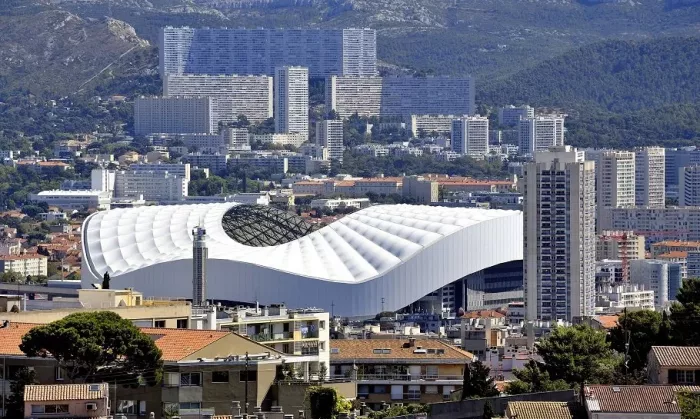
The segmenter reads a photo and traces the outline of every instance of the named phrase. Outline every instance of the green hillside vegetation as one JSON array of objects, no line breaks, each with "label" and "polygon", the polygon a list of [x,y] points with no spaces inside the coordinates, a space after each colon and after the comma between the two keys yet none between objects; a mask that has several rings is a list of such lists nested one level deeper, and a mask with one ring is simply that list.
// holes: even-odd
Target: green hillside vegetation
[{"label": "green hillside vegetation", "polygon": [[492,105],[512,103],[528,103],[535,106],[574,108],[580,110],[593,106],[615,112],[624,112],[656,107],[674,103],[690,103],[698,101],[700,92],[700,73],[697,68],[700,61],[700,38],[678,38],[674,37],[643,42],[627,41],[608,41],[587,46],[567,53],[520,72],[505,80],[487,85],[479,91],[479,101]]},{"label": "green hillside vegetation", "polygon": [[700,59],[700,38],[681,38],[671,37],[643,42],[625,41],[606,41],[574,50],[517,73],[508,78],[492,82],[477,90],[477,103],[492,111],[497,107],[509,104],[529,104],[538,108],[556,109],[568,113],[566,143],[584,147],[613,147],[626,148],[648,145],[679,146],[695,144],[700,140],[700,73],[696,70]]}]

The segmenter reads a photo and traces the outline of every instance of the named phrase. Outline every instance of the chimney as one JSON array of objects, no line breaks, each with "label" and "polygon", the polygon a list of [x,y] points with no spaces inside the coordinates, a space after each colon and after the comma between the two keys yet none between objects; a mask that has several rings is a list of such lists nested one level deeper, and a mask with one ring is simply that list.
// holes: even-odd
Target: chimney
[{"label": "chimney", "polygon": [[415,340],[416,342],[415,338],[409,338],[408,341],[409,347],[415,347]]},{"label": "chimney", "polygon": [[241,406],[240,401],[232,401],[231,404],[231,415],[235,417],[236,416],[240,416],[241,414]]}]

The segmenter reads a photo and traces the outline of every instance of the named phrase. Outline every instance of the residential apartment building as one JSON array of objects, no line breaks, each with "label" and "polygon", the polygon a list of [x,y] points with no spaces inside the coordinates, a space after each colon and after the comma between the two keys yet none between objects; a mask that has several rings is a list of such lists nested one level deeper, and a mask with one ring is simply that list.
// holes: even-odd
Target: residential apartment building
[{"label": "residential apartment building", "polygon": [[635,202],[638,207],[665,208],[665,149],[660,147],[635,148]]},{"label": "residential apartment building", "polygon": [[700,166],[695,165],[693,166],[687,166],[679,169],[678,200],[678,206],[700,206]]},{"label": "residential apartment building", "polygon": [[276,68],[282,66],[308,66],[310,77],[324,77],[332,75],[363,76],[376,76],[376,31],[372,29],[248,29],[168,27],[163,28],[160,37],[159,59],[162,79],[168,74],[260,74],[272,76]]},{"label": "residential apartment building", "polygon": [[461,119],[469,115],[411,115],[411,131],[414,136],[417,137],[422,133],[426,135],[432,135],[433,133],[444,134],[451,133],[453,120]]},{"label": "residential apartment building", "polygon": [[694,146],[688,146],[690,147],[674,148],[665,148],[665,184],[668,189],[673,189],[679,185],[679,175],[682,168],[690,166],[700,165],[700,149]]},{"label": "residential apartment building", "polygon": [[223,330],[229,330],[287,355],[312,355],[318,357],[317,364],[313,368],[318,376],[322,364],[325,368],[324,379],[328,377],[330,362],[330,318],[329,313],[319,309],[288,309],[282,304],[274,304],[269,306],[251,308],[241,307],[227,312],[228,317],[217,318],[217,326]]},{"label": "residential apartment building", "polygon": [[630,279],[631,283],[642,285],[645,289],[654,291],[654,304],[657,309],[661,310],[667,307],[670,300],[670,295],[675,296],[682,283],[682,277],[680,264],[662,260],[648,259],[630,261]]},{"label": "residential apartment building", "polygon": [[273,174],[286,174],[289,170],[289,158],[278,155],[233,155],[230,160],[232,167],[248,166],[253,169],[269,172]]},{"label": "residential apartment building", "polygon": [[402,178],[402,197],[414,199],[417,204],[430,204],[439,201],[439,187],[438,182],[419,176],[411,176]]},{"label": "residential apartment building", "polygon": [[50,206],[59,208],[63,210],[104,209],[109,209],[111,204],[110,194],[106,192],[90,190],[49,190],[33,194],[29,194],[29,201],[39,203],[45,203]]},{"label": "residential apartment building", "polygon": [[219,123],[228,123],[237,121],[239,115],[244,115],[252,123],[259,123],[273,116],[273,78],[269,76],[234,75],[167,74],[163,81],[163,96],[168,97],[210,97],[212,101],[212,116],[213,122],[217,127]]},{"label": "residential apartment building", "polygon": [[516,107],[511,105],[510,106],[499,108],[498,113],[498,119],[499,125],[514,126],[518,126],[521,120],[530,119],[535,118],[534,108],[527,105],[520,106]]},{"label": "residential apartment building", "polygon": [[525,166],[524,189],[524,258],[525,300],[528,320],[556,320],[560,319],[570,321],[574,317],[593,315],[595,299],[595,173],[594,162],[585,160],[584,153],[568,146],[552,147],[550,151],[535,153],[535,161]]},{"label": "residential apartment building", "polygon": [[656,258],[663,254],[674,252],[700,252],[700,241],[690,241],[668,240],[658,242],[651,244],[650,248],[651,258]]},{"label": "residential apartment building", "polygon": [[213,99],[208,97],[141,97],[134,100],[134,131],[136,135],[145,135],[153,133],[214,133],[217,126],[214,119]]},{"label": "residential apartment building", "polygon": [[520,120],[518,125],[519,151],[520,155],[532,155],[537,152],[542,151],[546,151],[551,147],[560,146],[564,146],[564,116],[556,115],[550,116],[539,116]]},{"label": "residential apartment building", "polygon": [[357,381],[357,397],[371,408],[377,408],[383,403],[431,403],[448,400],[452,392],[461,388],[465,364],[472,361],[474,355],[436,339],[418,339],[410,338],[401,340],[397,339],[347,339],[331,341],[331,373],[334,378],[354,377]]},{"label": "residential apartment building", "polygon": [[[226,415],[231,413],[232,401],[240,401],[240,406],[252,413],[255,406],[269,412],[273,406],[280,406],[286,411],[305,410],[304,397],[307,387],[314,385],[335,387],[344,397],[354,399],[356,395],[356,384],[350,381],[327,384],[318,381],[319,364],[317,355],[294,356],[284,354],[264,345],[227,331],[156,328],[141,328],[142,332],[151,337],[161,351],[164,364],[163,383],[153,387],[143,386],[132,387],[120,385],[110,388],[110,394],[116,394],[111,403],[112,408],[110,416],[124,415],[128,417],[147,416],[154,411],[156,418],[165,416],[163,411],[187,419],[195,419],[203,416]],[[6,370],[12,374],[23,366],[32,367],[40,384],[51,384],[61,382],[63,373],[52,358],[27,358],[19,348],[22,336],[37,324],[11,322],[0,336],[0,353],[5,361]],[[1,380],[5,385],[8,380]]]},{"label": "residential apartment building", "polygon": [[634,152],[604,150],[586,151],[586,159],[595,161],[596,167],[596,181],[597,231],[601,231],[601,226],[606,223],[602,220],[610,215],[608,208],[635,207],[635,156]]},{"label": "residential apartment building", "polygon": [[648,363],[647,376],[651,384],[681,384],[690,385],[699,383],[700,371],[700,347],[684,346],[652,346],[647,357]]},{"label": "residential apartment building", "polygon": [[308,94],[308,68],[302,67],[292,67],[286,66],[276,68],[274,81],[275,103],[274,109],[275,129],[276,133],[294,133],[301,134],[308,138],[309,129],[308,124]]},{"label": "residential apartment building", "polygon": [[249,132],[247,128],[238,128],[226,127],[221,130],[220,134],[223,146],[231,150],[241,150],[250,148],[250,136]]},{"label": "residential apartment building", "polygon": [[104,418],[110,415],[109,388],[108,383],[98,383],[94,384],[67,384],[39,385],[29,384],[24,387],[24,417],[41,419],[58,417],[67,418]]},{"label": "residential apartment building", "polygon": [[602,226],[607,229],[624,230],[632,230],[645,236],[647,243],[653,243],[664,240],[677,241],[700,241],[700,207],[679,207],[660,208],[638,207],[636,208],[623,208],[611,209],[610,225]]},{"label": "residential apartment building", "polygon": [[489,150],[489,122],[487,117],[475,116],[468,116],[453,121],[452,124],[451,138],[452,150],[462,155],[473,157],[482,157],[488,154]]},{"label": "residential apartment building", "polygon": [[[185,179],[189,182],[191,178],[190,173],[190,164],[186,163],[162,163],[150,163],[134,164],[129,166],[129,171],[136,172],[142,172],[142,171],[158,173],[167,173]],[[93,172],[94,175],[95,170],[101,170],[96,168]]]},{"label": "residential apartment building", "polygon": [[254,134],[249,137],[252,143],[258,142],[263,143],[279,145],[290,145],[295,147],[299,147],[303,144],[308,141],[308,135],[304,135],[303,133],[277,133],[273,134]]},{"label": "residential apartment building", "polygon": [[48,258],[44,256],[38,255],[25,254],[23,255],[0,255],[0,273],[15,272],[23,277],[30,276],[36,276],[40,275],[47,276]]},{"label": "residential apartment building", "polygon": [[624,258],[630,260],[645,259],[645,240],[644,236],[637,235],[632,231],[616,231],[604,230],[597,236],[596,243],[596,261],[609,260],[620,260]]},{"label": "residential apartment building", "polygon": [[343,160],[344,147],[343,142],[343,122],[340,120],[325,120],[316,122],[316,144],[320,147],[325,147],[328,151],[328,158],[331,160],[335,160],[342,164]]},{"label": "residential apartment building", "polygon": [[118,171],[115,173],[114,198],[121,198],[142,199],[149,202],[174,201],[183,200],[188,194],[188,189],[189,181],[184,177],[177,176],[166,171],[137,170],[139,171]]},{"label": "residential apartment building", "polygon": [[[686,260],[687,264],[687,278],[700,278],[700,251],[688,251]],[[675,300],[675,295],[671,298]]]},{"label": "residential apartment building", "polygon": [[340,118],[347,118],[356,113],[361,116],[372,117],[400,117],[409,122],[412,115],[437,114],[471,115],[475,113],[474,94],[474,80],[470,77],[454,78],[444,77],[357,77],[329,76],[326,81],[325,90],[326,111],[334,110]]},{"label": "residential apartment building", "polygon": [[182,160],[188,163],[193,167],[204,168],[208,168],[212,173],[216,174],[224,172],[226,170],[229,158],[228,154],[214,153],[210,154],[197,152],[198,153],[190,153],[182,157]]},{"label": "residential apartment building", "polygon": [[311,201],[310,206],[311,208],[322,209],[327,209],[334,210],[340,208],[352,208],[361,209],[369,207],[371,203],[368,198],[338,198],[334,199],[315,199]]},{"label": "residential apartment building", "polygon": [[627,308],[655,310],[654,291],[645,289],[644,287],[637,284],[623,283],[625,284],[598,286],[596,289],[596,313],[618,313]]}]

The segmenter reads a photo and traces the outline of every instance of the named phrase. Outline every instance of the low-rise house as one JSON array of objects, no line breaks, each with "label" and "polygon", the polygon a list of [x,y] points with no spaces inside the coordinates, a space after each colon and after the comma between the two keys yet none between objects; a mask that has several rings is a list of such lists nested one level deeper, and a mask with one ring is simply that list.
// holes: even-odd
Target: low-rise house
[{"label": "low-rise house", "polygon": [[24,417],[36,419],[49,418],[106,418],[110,413],[109,388],[105,382],[99,384],[67,384],[45,385],[26,385],[24,395]]},{"label": "low-rise house", "polygon": [[433,403],[448,399],[453,391],[460,389],[463,381],[464,366],[473,360],[472,354],[437,339],[394,339],[371,339],[331,340],[331,373],[334,378],[352,377],[357,379],[357,396],[372,408],[378,408],[383,403]]},{"label": "low-rise house", "polygon": [[537,401],[509,401],[504,415],[509,419],[581,419],[585,417],[585,413],[579,403],[575,402],[559,402]]},{"label": "low-rise house", "polygon": [[613,385],[593,385],[584,387],[585,407],[588,419],[646,419],[650,418],[669,419],[681,419],[681,410],[677,398],[678,392],[700,392],[700,386],[638,385],[617,386]]},{"label": "low-rise house", "polygon": [[650,383],[657,384],[693,384],[700,385],[700,347],[657,346],[653,346],[648,355],[648,378]]}]

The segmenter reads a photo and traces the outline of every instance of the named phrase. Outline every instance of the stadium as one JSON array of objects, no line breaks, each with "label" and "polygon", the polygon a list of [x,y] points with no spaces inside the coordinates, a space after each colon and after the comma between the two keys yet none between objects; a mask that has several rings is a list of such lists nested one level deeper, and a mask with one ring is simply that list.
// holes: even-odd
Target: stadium
[{"label": "stadium", "polygon": [[320,228],[293,214],[268,207],[221,203],[217,204],[154,206],[96,212],[85,220],[82,231],[83,260],[82,267],[83,288],[100,282],[105,272],[110,273],[112,288],[132,287],[148,297],[192,297],[192,229],[197,226],[205,227],[207,234],[207,299],[267,304],[284,302],[288,307],[320,307],[339,315],[353,317],[372,316],[383,310],[399,310],[469,276],[480,276],[490,268],[509,265],[519,268],[519,285],[522,290],[523,227],[522,212],[474,208],[451,208],[415,205],[377,205],[356,212]]}]

